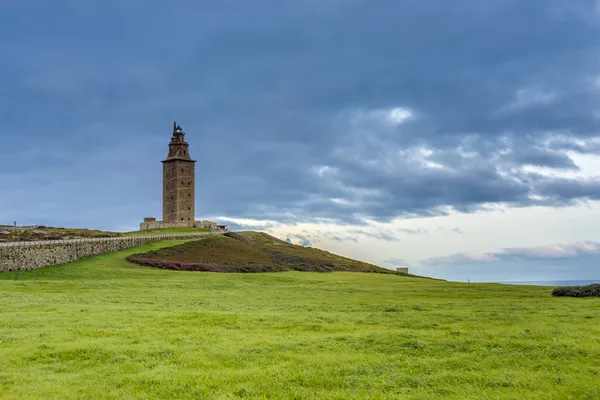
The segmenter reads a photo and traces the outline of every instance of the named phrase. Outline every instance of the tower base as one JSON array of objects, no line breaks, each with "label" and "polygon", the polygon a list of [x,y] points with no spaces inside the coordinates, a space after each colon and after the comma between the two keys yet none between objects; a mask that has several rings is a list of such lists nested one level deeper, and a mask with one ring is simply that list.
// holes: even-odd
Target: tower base
[{"label": "tower base", "polygon": [[216,231],[222,229],[216,222],[204,220],[205,221],[192,221],[170,222],[158,221],[154,218],[149,217],[144,219],[144,222],[140,223],[140,230],[148,230],[170,228],[182,228],[186,227],[193,228],[205,228]]}]

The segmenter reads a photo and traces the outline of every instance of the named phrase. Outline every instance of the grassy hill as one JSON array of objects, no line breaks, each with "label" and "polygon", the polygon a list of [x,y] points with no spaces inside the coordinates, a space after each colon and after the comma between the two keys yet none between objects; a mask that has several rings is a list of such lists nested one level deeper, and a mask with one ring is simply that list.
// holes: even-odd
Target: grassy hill
[{"label": "grassy hill", "polygon": [[188,242],[164,241],[50,268],[0,273],[0,397],[6,399],[424,399],[600,399],[600,298],[551,297],[551,288],[492,284],[464,284],[386,274],[370,274],[349,272],[321,273],[291,271],[274,274],[226,274],[189,272],[144,267],[125,261],[125,257]]},{"label": "grassy hill", "polygon": [[245,232],[235,233],[231,232],[221,236],[212,237],[145,253],[129,256],[126,260],[144,265],[170,269],[197,271],[230,272],[271,272],[291,270],[319,272],[344,271],[361,272],[396,273],[390,270],[330,253],[322,250],[290,244],[262,232]]}]

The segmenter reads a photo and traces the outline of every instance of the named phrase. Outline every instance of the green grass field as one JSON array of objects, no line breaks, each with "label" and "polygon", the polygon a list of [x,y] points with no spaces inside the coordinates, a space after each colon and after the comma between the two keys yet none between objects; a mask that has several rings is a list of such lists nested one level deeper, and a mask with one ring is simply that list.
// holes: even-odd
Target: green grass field
[{"label": "green grass field", "polygon": [[0,274],[0,396],[9,399],[437,399],[600,399],[600,299],[552,298],[550,288],[507,286],[492,284],[463,284],[382,274],[338,272],[333,273],[293,272],[258,274],[226,274],[162,270],[137,266],[123,260],[128,255],[179,243],[175,241],[151,244],[58,267]]}]

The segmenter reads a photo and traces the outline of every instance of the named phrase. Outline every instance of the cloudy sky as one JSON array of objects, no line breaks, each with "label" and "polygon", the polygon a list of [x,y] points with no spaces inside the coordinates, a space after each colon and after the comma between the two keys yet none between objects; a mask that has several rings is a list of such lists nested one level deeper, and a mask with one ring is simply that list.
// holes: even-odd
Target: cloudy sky
[{"label": "cloudy sky", "polygon": [[147,215],[161,216],[161,170],[174,119],[183,126],[192,156],[197,160],[197,218],[215,219],[239,229],[260,229],[281,237],[388,267],[409,266],[412,272],[457,280],[600,279],[600,3],[595,0],[440,0],[150,1],[132,0],[73,1],[6,0],[0,1],[0,223],[36,224],[132,231]]}]

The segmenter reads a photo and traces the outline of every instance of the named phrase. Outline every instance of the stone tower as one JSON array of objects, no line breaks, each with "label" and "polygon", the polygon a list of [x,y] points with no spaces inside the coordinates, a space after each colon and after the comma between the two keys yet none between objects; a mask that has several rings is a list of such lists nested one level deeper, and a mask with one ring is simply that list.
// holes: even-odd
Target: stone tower
[{"label": "stone tower", "polygon": [[189,146],[184,137],[185,135],[180,126],[174,123],[172,136],[169,146],[169,152],[167,158],[162,161],[163,165],[163,223],[178,223],[178,225],[194,224],[195,220],[195,165],[196,161],[191,159],[188,149]]}]

